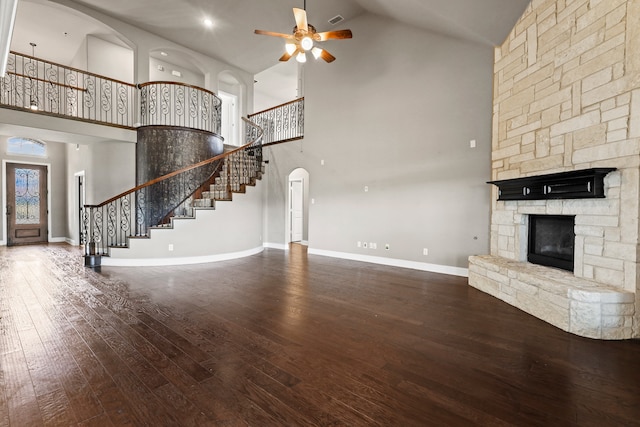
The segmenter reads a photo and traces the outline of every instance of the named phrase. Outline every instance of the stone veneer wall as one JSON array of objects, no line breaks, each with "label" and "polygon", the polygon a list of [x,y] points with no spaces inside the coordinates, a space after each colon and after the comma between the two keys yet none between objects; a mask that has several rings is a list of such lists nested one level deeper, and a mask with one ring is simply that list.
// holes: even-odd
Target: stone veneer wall
[{"label": "stone veneer wall", "polygon": [[[492,179],[497,180],[595,167],[617,167],[617,171],[606,177],[606,199],[502,202],[493,201],[491,227],[491,256],[470,261],[470,284],[487,291],[566,330],[598,338],[627,338],[640,336],[640,323],[638,315],[640,288],[638,265],[640,154],[640,0],[533,0],[503,45],[495,49]],[[591,318],[584,324],[598,327],[589,331],[587,326],[573,327],[570,322],[585,318],[571,298],[548,298],[537,283],[535,293],[528,287],[528,297],[518,297],[518,289],[505,285],[528,268],[518,262],[526,259],[526,234],[528,214],[576,214],[575,272],[572,278],[566,278],[578,288],[587,285],[604,292],[619,291],[616,308],[594,296],[590,302]],[[565,320],[541,312],[554,304],[567,312]],[[537,274],[544,276],[544,270],[536,269]],[[497,189],[493,189],[493,200],[497,198]],[[549,270],[549,277],[558,275]],[[606,317],[616,313],[615,319]]]}]

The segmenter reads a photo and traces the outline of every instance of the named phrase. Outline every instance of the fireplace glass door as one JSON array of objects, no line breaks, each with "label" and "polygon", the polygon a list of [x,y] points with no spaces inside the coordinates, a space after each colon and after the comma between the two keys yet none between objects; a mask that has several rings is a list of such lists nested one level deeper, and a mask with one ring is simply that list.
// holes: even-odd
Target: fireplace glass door
[{"label": "fireplace glass door", "polygon": [[528,261],[536,264],[559,268],[569,271],[574,271],[574,252],[575,234],[574,230],[575,220],[575,216],[539,215],[530,215],[529,220],[529,238]]}]

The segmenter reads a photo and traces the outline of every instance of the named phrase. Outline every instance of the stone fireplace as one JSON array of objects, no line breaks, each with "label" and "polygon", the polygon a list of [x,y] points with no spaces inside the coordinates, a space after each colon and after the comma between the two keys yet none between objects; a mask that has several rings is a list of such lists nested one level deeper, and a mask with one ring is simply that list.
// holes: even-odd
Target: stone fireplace
[{"label": "stone fireplace", "polygon": [[[503,45],[496,48],[494,72],[494,102],[492,154],[492,183],[583,171],[594,168],[611,168],[602,179],[602,193],[596,197],[554,198],[549,196],[551,188],[543,186],[543,197],[530,197],[526,186],[513,194],[492,186],[491,254],[469,257],[469,284],[569,332],[592,338],[623,339],[640,337],[640,321],[638,313],[640,286],[638,263],[639,259],[640,167],[640,2],[619,0],[600,2],[585,0],[533,0]],[[528,262],[529,223],[539,215],[574,217],[573,272]]]}]

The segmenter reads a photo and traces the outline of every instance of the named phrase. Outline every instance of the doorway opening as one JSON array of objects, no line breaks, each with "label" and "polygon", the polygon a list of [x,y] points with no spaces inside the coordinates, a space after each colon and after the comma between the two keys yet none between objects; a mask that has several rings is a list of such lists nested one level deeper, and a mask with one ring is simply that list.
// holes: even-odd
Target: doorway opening
[{"label": "doorway opening", "polygon": [[229,71],[223,71],[218,76],[218,88],[217,95],[221,100],[221,135],[225,140],[225,145],[240,146],[244,143],[243,124],[240,118],[244,113],[245,109],[243,100],[246,92],[245,86],[235,74]]},{"label": "doorway opening", "polygon": [[239,118],[238,97],[239,96],[222,91],[218,91],[218,95],[222,102],[221,109],[221,135],[224,139],[224,143],[230,145],[237,146],[241,145],[239,142]]},{"label": "doorway opening", "polygon": [[84,226],[84,206],[86,203],[86,195],[85,176],[85,172],[81,171],[74,174],[76,182],[75,181],[76,191],[76,203],[77,215],[75,220],[77,221],[77,233],[78,238],[74,241],[79,242],[76,244],[82,245],[85,243]]},{"label": "doorway opening", "polygon": [[309,173],[305,169],[299,168],[291,172],[288,179],[288,198],[287,221],[287,234],[286,243],[299,243],[304,245],[308,245],[309,201]]}]

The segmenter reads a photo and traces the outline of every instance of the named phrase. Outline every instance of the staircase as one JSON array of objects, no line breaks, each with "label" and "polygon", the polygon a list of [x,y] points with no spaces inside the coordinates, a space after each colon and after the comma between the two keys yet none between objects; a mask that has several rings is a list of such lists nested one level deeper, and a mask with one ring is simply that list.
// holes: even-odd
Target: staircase
[{"label": "staircase", "polygon": [[[168,221],[150,228],[163,228],[172,227],[172,219],[195,219],[197,210],[216,209],[216,202],[223,201],[233,201],[233,193],[246,193],[246,186],[254,187],[264,172],[264,167],[252,152],[244,151],[238,151],[224,158],[221,168],[214,173],[212,177],[194,192],[194,196],[188,199],[167,216]],[[176,211],[182,213],[177,215]]]},{"label": "staircase", "polygon": [[256,156],[246,151],[240,151],[226,158],[220,171],[216,175],[213,182],[206,191],[202,192],[201,197],[194,199],[192,205],[195,208],[215,208],[215,201],[232,201],[232,193],[246,193],[246,186],[255,186],[257,180],[261,179],[264,168],[261,164],[258,164]]},{"label": "staircase", "polygon": [[[194,229],[192,235],[173,233],[167,237],[165,231],[187,227],[184,220],[197,220],[210,215],[205,213],[219,208],[216,202],[233,200],[234,194],[247,194],[246,186],[255,186],[263,175],[262,148],[262,129],[245,119],[248,143],[241,147],[227,151],[222,154],[152,180],[125,192],[98,205],[88,205],[84,207],[83,220],[83,242],[85,246],[85,266],[95,267],[104,264],[116,265],[112,262],[103,262],[102,257],[160,259],[180,257],[196,258],[218,252],[220,248],[212,248],[210,241],[222,242],[227,228],[238,218],[244,215],[240,210],[223,221],[224,215],[219,215]],[[202,176],[201,170],[211,175],[203,183],[194,185],[194,176]],[[168,241],[165,246],[161,239],[156,240],[155,230],[163,230]],[[243,240],[228,236],[232,249],[237,248],[236,243]],[[261,194],[247,198],[254,205],[257,197],[261,207]],[[202,237],[211,231],[216,230],[208,241],[203,241]],[[157,223],[148,224],[149,218],[163,218]],[[253,224],[261,224],[261,216],[250,220]],[[252,237],[261,242],[261,232],[257,231]],[[152,230],[154,234],[154,243],[149,245],[142,242],[151,240]],[[245,245],[258,246],[256,241],[247,241]],[[127,254],[128,249],[139,248],[133,254]],[[180,254],[166,252],[173,252],[176,246],[180,248]],[[160,247],[166,248],[163,253],[157,252]],[[261,210],[250,207],[251,212]],[[167,203],[178,203],[173,207]]]}]

